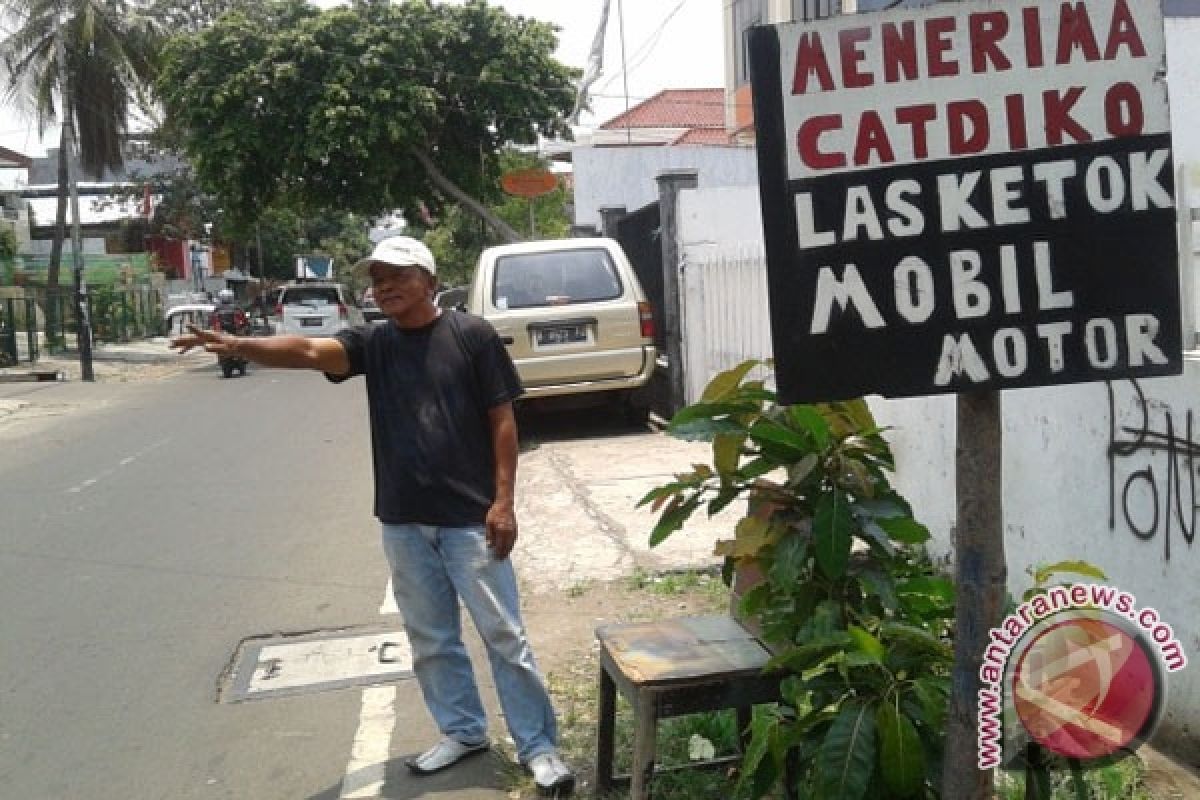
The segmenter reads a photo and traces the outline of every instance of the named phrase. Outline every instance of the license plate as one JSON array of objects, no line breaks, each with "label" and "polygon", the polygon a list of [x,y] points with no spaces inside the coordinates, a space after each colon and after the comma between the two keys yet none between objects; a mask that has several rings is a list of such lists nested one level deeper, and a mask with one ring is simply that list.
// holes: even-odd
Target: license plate
[{"label": "license plate", "polygon": [[301,325],[304,327],[321,327],[323,323],[323,318],[301,318]]},{"label": "license plate", "polygon": [[542,346],[587,342],[587,331],[584,325],[564,325],[562,326],[545,327],[536,329],[536,343]]}]

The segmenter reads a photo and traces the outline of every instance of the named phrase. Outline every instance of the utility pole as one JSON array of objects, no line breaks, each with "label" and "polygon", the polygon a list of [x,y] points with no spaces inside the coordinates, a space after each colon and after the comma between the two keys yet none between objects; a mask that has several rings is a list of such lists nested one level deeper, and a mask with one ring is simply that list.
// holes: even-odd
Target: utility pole
[{"label": "utility pole", "polygon": [[628,115],[630,108],[628,73],[625,49],[625,31],[622,0],[617,1],[622,67],[621,65],[625,106],[625,124],[627,144],[632,144],[632,138],[630,122]]},{"label": "utility pole", "polygon": [[55,47],[58,64],[62,127],[60,147],[64,150],[72,223],[73,276],[75,313],[77,332],[77,341],[81,365],[81,376],[84,381],[94,381],[92,350],[92,333],[88,308],[86,279],[84,274],[81,227],[78,192],[73,167],[76,149],[73,116],[71,110],[67,68],[61,16],[56,21]]}]

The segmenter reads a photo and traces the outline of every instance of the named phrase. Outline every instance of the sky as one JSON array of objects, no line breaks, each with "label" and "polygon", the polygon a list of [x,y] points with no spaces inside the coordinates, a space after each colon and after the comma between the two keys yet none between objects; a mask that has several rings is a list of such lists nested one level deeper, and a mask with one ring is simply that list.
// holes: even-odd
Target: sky
[{"label": "sky", "polygon": [[[594,113],[581,116],[581,132],[585,133],[626,109],[626,79],[630,107],[665,88],[720,88],[723,84],[722,0],[611,0],[601,77],[591,86]],[[602,0],[491,0],[511,13],[544,20],[559,26],[560,45],[556,55],[564,64],[584,69],[601,14]],[[13,109],[0,105],[0,145],[31,156],[43,155],[47,146],[57,146],[58,128],[49,130],[44,141],[38,139],[35,121],[19,116]],[[335,4],[336,0],[317,0],[316,5],[327,7]],[[623,20],[625,58],[622,57],[621,16]],[[623,75],[621,68],[623,62],[629,66]]]}]

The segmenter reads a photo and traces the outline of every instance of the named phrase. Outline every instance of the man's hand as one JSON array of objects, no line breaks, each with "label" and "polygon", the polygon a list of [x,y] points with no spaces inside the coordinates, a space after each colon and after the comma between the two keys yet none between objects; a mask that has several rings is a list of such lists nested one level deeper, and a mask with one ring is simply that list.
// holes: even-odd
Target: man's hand
[{"label": "man's hand", "polygon": [[494,504],[489,508],[485,521],[486,541],[497,559],[507,558],[517,539],[517,523],[513,506],[509,504]]},{"label": "man's hand", "polygon": [[237,338],[231,335],[211,330],[202,329],[195,325],[190,324],[186,327],[189,333],[172,339],[170,343],[171,348],[178,349],[182,355],[197,347],[201,347],[208,352],[218,355],[234,355],[237,348]]}]

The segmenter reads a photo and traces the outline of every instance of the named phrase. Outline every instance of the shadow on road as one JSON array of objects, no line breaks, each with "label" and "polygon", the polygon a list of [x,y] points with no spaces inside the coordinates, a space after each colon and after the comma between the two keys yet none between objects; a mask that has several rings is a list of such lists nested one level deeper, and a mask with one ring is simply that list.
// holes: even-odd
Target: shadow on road
[{"label": "shadow on road", "polygon": [[[466,760],[445,771],[425,776],[413,776],[404,764],[406,757],[392,757],[383,766],[383,796],[391,800],[416,800],[420,798],[453,797],[465,800],[493,800],[506,795],[507,774],[519,769],[494,751],[486,756]],[[312,796],[307,800],[340,800],[348,784],[344,781],[336,786]],[[361,776],[351,774],[346,777],[352,786]],[[377,779],[376,765],[366,780]]]}]

